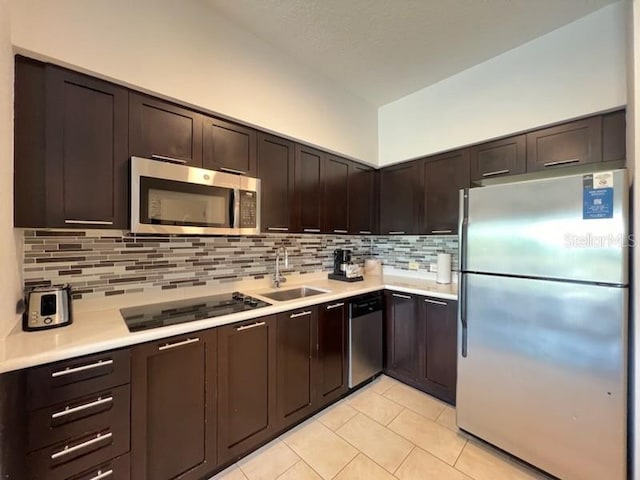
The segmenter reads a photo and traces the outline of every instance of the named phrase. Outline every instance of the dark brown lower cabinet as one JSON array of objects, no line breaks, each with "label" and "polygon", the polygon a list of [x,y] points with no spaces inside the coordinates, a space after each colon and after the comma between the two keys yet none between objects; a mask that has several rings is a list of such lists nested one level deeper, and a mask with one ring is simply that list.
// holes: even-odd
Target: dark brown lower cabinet
[{"label": "dark brown lower cabinet", "polygon": [[282,430],[294,424],[313,413],[316,408],[316,389],[315,380],[318,312],[316,307],[277,314],[277,407],[278,429]]},{"label": "dark brown lower cabinet", "polygon": [[218,463],[223,464],[240,457],[267,439],[275,432],[276,424],[276,316],[268,316],[218,328]]},{"label": "dark brown lower cabinet", "polygon": [[319,408],[335,400],[346,393],[348,387],[347,340],[348,334],[347,311],[345,302],[340,302],[324,304],[319,307],[318,324],[318,377],[316,383]]},{"label": "dark brown lower cabinet", "polygon": [[131,467],[131,478],[151,480],[166,480],[179,478],[183,480],[200,479],[216,468],[216,396],[217,330],[205,330],[139,345],[132,349],[132,387],[131,438],[132,442]]},{"label": "dark brown lower cabinet", "polygon": [[420,301],[419,312],[419,352],[420,364],[418,381],[426,392],[455,405],[456,391],[457,365],[457,302],[438,298],[422,297]]},{"label": "dark brown lower cabinet", "polygon": [[416,382],[418,375],[418,344],[417,339],[418,329],[418,296],[396,292],[385,292],[385,307],[386,311],[385,320],[385,371],[395,378],[409,382]]}]

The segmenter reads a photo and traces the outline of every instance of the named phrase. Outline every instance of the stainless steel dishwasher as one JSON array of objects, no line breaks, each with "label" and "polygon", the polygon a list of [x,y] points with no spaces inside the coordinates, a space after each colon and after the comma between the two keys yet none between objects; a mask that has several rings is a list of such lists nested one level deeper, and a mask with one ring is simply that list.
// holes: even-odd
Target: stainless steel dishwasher
[{"label": "stainless steel dishwasher", "polygon": [[381,372],[383,365],[383,298],[379,291],[374,294],[369,294],[357,297],[349,302],[349,388],[353,388]]}]

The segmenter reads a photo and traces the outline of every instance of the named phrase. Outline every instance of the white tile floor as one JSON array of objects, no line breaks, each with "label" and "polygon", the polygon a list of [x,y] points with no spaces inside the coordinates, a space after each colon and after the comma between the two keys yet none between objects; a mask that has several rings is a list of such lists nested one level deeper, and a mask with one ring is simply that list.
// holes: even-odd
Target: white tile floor
[{"label": "white tile floor", "polygon": [[454,409],[430,396],[383,375],[370,385],[313,417],[217,475],[211,480],[425,480],[499,480],[544,479],[548,478],[485,444],[469,437],[456,428]]}]

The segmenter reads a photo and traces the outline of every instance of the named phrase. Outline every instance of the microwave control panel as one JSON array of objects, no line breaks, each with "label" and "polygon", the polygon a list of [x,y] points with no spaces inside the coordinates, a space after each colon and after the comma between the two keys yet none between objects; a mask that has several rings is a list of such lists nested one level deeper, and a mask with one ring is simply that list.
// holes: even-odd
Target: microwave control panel
[{"label": "microwave control panel", "polygon": [[240,228],[257,228],[257,193],[254,191],[240,190]]}]

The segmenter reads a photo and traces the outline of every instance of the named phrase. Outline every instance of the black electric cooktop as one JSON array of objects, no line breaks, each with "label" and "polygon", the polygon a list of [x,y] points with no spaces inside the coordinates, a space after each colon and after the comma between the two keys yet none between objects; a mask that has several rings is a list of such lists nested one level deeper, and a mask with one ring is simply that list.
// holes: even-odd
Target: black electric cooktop
[{"label": "black electric cooktop", "polygon": [[134,332],[171,325],[212,318],[264,307],[272,305],[263,301],[243,294],[239,292],[228,294],[204,297],[126,308],[120,310],[129,331]]}]

